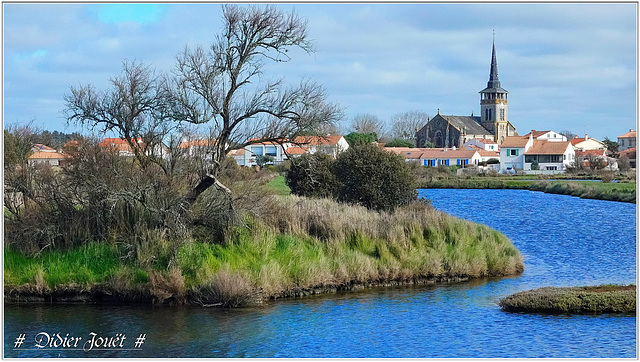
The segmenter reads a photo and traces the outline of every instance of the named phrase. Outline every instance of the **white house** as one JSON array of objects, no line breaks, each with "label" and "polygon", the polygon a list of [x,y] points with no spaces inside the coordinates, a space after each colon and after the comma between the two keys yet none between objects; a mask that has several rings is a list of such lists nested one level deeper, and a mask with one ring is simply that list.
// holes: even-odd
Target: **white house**
[{"label": "white house", "polygon": [[594,138],[592,138],[587,135],[583,138],[576,137],[570,140],[571,144],[573,145],[576,150],[583,150],[581,151],[590,150],[606,150],[606,145],[602,142]]},{"label": "white house", "polygon": [[292,141],[286,141],[281,144],[270,142],[262,142],[249,145],[244,148],[244,166],[251,166],[256,165],[256,158],[259,156],[271,156],[275,165],[289,159],[307,153],[313,154],[317,152],[324,153],[336,158],[339,153],[345,151],[349,146],[343,136],[337,135],[328,135],[326,136],[301,136],[297,137]]},{"label": "white house", "polygon": [[418,162],[424,166],[430,166],[434,167],[439,166],[449,166],[458,165],[463,167],[469,165],[476,165],[483,160],[482,158],[477,150],[458,149],[448,148],[418,148],[396,147],[384,147],[386,151],[395,153],[404,157],[407,162],[411,161]]},{"label": "white house", "polygon": [[63,163],[65,159],[70,157],[66,154],[58,151],[52,148],[42,144],[35,144],[31,149],[32,153],[28,156],[28,164],[32,166],[39,164],[47,164],[51,166],[59,166]]},{"label": "white house", "polygon": [[519,136],[514,136],[506,137],[500,147],[500,171],[503,172],[507,171],[524,170],[524,157],[525,151],[531,147],[533,143],[533,138],[530,133],[529,137]]},{"label": "white house", "polygon": [[[99,146],[105,148],[113,150],[117,152],[121,156],[128,157],[132,157],[135,155],[131,147],[128,142],[124,139],[118,138],[104,138],[99,144]],[[146,152],[147,155],[152,155],[164,158],[167,158],[169,155],[169,150],[167,146],[161,143],[149,149]],[[144,141],[139,137],[136,141],[137,144],[144,146]]]},{"label": "white house", "polygon": [[575,159],[575,152],[573,147],[566,137],[555,132],[551,131],[535,131],[535,130],[524,136],[519,136],[507,137],[501,145],[500,156],[500,160],[501,164],[500,169],[502,172],[516,170],[533,171],[531,166],[537,164],[540,171],[565,171],[567,166],[571,165]]},{"label": "white house", "polygon": [[493,151],[498,152],[499,150],[499,146],[496,142],[491,139],[483,138],[474,138],[467,141],[462,146],[468,149],[473,149],[469,146],[474,146],[487,151]]},{"label": "white house", "polygon": [[312,154],[318,152],[324,153],[336,158],[339,153],[349,149],[349,144],[342,135],[328,135],[326,136],[300,136],[295,138],[293,142],[296,146],[307,150],[307,152]]},{"label": "white house", "polygon": [[623,151],[632,148],[636,147],[636,132],[634,129],[630,129],[629,132],[617,137],[619,146],[617,151]]},{"label": "white house", "polygon": [[271,156],[273,164],[278,164],[288,159],[283,149],[291,147],[290,142],[284,142],[281,144],[273,142],[259,142],[261,143],[256,143],[245,146],[244,150],[244,166],[252,166],[257,165],[257,158],[260,156]]}]

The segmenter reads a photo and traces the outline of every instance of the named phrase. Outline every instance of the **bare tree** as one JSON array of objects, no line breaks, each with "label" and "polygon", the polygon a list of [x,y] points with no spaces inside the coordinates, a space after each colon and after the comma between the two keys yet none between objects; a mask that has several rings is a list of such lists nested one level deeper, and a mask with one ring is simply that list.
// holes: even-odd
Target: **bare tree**
[{"label": "bare tree", "polygon": [[184,208],[190,207],[199,195],[212,186],[231,196],[231,191],[217,179],[222,162],[230,150],[244,147],[250,144],[268,141],[281,143],[298,135],[316,132],[341,117],[342,111],[338,106],[325,103],[324,88],[308,80],[302,80],[298,86],[287,87],[282,79],[270,80],[262,73],[266,61],[289,62],[289,50],[296,47],[308,52],[314,51],[307,34],[307,24],[295,14],[282,13],[274,7],[223,5],[223,30],[210,47],[187,48],[178,56],[174,77],[158,76],[148,68],[137,64],[125,63],[123,74],[111,80],[112,88],[109,92],[97,92],[90,86],[72,88],[71,95],[66,97],[68,118],[72,121],[117,132],[119,136],[128,141],[141,165],[145,166],[151,161],[161,162],[150,155],[149,150],[164,137],[189,125],[206,128],[211,137],[211,151],[207,153],[211,158],[199,172],[198,180],[184,198]]},{"label": "bare tree", "polygon": [[571,131],[565,129],[558,133],[565,136],[569,141],[579,136]]},{"label": "bare tree", "polygon": [[429,118],[427,113],[418,111],[411,111],[397,114],[392,119],[392,137],[400,139],[415,139],[415,133],[428,122]]},{"label": "bare tree", "polygon": [[378,136],[381,136],[384,131],[384,125],[382,121],[376,116],[371,114],[359,114],[354,117],[352,123],[352,129],[359,133],[374,133]]},{"label": "bare tree", "polygon": [[192,203],[198,195],[212,185],[229,193],[229,190],[216,179],[221,163],[229,150],[265,141],[280,142],[293,139],[297,136],[316,132],[326,124],[331,124],[341,116],[341,111],[337,106],[326,104],[323,87],[305,79],[297,87],[285,87],[283,79],[267,80],[262,73],[264,61],[286,62],[290,60],[288,54],[289,48],[296,47],[308,52],[314,50],[307,34],[307,24],[294,13],[285,14],[271,6],[264,7],[225,5],[223,9],[224,31],[207,51],[201,47],[185,50],[177,59],[177,76],[173,93],[177,118],[184,122],[208,125],[217,136],[212,151],[211,167],[202,174],[200,182],[187,196],[187,201]]}]

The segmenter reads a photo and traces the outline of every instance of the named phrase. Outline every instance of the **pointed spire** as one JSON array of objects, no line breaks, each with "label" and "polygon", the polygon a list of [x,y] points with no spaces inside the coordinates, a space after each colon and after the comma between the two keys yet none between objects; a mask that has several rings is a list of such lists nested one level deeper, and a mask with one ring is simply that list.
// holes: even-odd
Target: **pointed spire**
[{"label": "pointed spire", "polygon": [[495,32],[494,35],[492,52],[492,56],[490,74],[489,80],[487,84],[487,88],[500,88],[500,83],[498,77],[497,64],[497,60],[495,48]]}]

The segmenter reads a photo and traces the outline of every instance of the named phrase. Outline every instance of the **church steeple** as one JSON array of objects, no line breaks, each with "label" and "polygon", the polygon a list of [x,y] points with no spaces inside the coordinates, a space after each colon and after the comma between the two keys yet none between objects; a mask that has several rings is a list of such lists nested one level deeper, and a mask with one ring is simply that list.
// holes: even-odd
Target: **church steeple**
[{"label": "church steeple", "polygon": [[489,80],[487,84],[487,88],[500,88],[500,83],[498,78],[497,61],[495,47],[495,39],[493,43],[491,66]]},{"label": "church steeple", "polygon": [[495,33],[492,48],[491,64],[489,78],[486,88],[480,91],[481,97],[481,118],[480,122],[482,126],[495,135],[495,140],[498,144],[508,133],[509,125],[507,112],[508,110],[508,92],[502,88],[498,77],[497,60],[495,44]]}]

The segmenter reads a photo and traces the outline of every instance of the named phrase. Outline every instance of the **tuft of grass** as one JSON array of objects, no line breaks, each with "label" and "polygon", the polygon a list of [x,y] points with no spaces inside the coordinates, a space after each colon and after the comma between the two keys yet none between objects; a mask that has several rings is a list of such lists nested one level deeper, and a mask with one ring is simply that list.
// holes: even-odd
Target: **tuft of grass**
[{"label": "tuft of grass", "polygon": [[47,250],[34,257],[27,256],[9,247],[5,247],[4,254],[4,268],[5,274],[4,281],[5,285],[20,285],[29,283],[44,284],[50,288],[58,285],[75,283],[87,285],[104,282],[122,265],[118,257],[118,252],[116,248],[104,243],[90,243],[79,247],[67,250]]},{"label": "tuft of grass", "polygon": [[611,313],[636,313],[636,285],[627,286],[607,285],[601,286],[570,287],[562,288],[546,287],[517,293],[501,299],[498,304],[504,311],[527,312],[536,312],[558,314],[588,314]]}]

